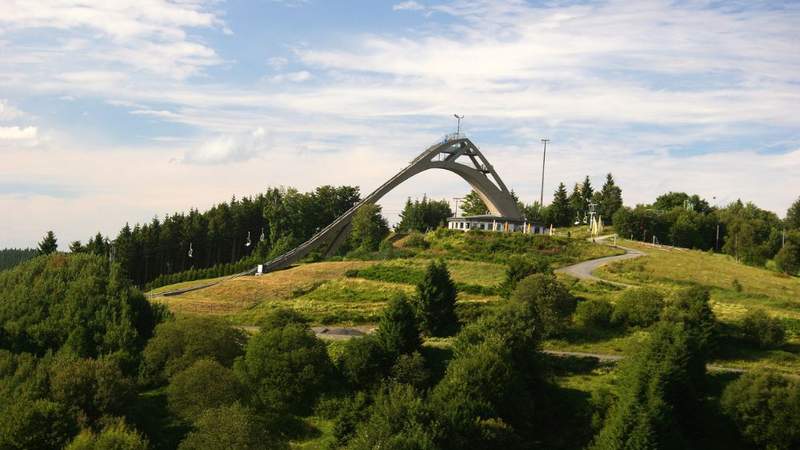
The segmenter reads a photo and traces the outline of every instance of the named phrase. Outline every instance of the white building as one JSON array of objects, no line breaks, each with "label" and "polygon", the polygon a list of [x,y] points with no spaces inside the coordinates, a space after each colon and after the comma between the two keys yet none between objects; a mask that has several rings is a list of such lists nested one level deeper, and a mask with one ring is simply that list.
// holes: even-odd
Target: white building
[{"label": "white building", "polygon": [[544,233],[544,228],[529,223],[525,220],[489,215],[474,215],[476,216],[452,217],[448,218],[448,229],[458,230],[462,231],[477,230],[503,232]]}]

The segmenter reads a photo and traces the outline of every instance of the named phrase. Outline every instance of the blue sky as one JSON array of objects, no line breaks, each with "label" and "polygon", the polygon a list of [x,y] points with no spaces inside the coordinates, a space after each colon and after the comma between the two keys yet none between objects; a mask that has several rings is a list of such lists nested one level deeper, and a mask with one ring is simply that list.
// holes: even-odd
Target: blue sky
[{"label": "blue sky", "polygon": [[[464,128],[492,162],[504,180],[528,203],[539,197],[540,137],[550,137],[545,195],[549,199],[559,180],[571,184],[588,175],[598,185],[609,171],[617,177],[627,204],[649,201],[668,190],[692,191],[722,204],[742,197],[781,215],[800,192],[800,3],[796,2],[624,1],[593,2],[448,0],[444,1],[287,1],[119,0],[108,2],[10,0],[0,3],[0,219],[0,246],[32,246],[48,228],[55,230],[62,244],[100,232],[114,234],[126,222],[136,222],[261,191],[267,186],[284,185],[307,189],[323,184],[357,184],[367,194],[440,136],[455,129],[454,113],[465,114]],[[449,173],[425,173],[388,195],[381,204],[392,221],[408,195],[451,199],[467,192],[466,183]]]}]

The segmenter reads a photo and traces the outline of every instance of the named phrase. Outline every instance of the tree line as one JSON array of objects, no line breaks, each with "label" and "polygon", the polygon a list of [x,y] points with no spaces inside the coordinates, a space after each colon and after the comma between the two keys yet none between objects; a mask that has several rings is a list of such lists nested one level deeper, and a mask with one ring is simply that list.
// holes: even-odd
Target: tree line
[{"label": "tree line", "polygon": [[350,186],[323,186],[305,194],[293,188],[269,188],[265,193],[221,203],[204,212],[192,209],[187,213],[175,213],[160,219],[156,217],[148,223],[131,226],[127,223],[114,238],[97,233],[84,244],[78,241],[71,243],[69,247],[72,252],[102,255],[118,263],[123,271],[136,285],[143,286],[159,277],[190,271],[200,272],[204,270],[214,275],[225,275],[229,268],[239,267],[236,263],[249,256],[267,258],[279,255],[309,238],[357,203],[360,199],[359,188]]},{"label": "tree line", "polygon": [[0,270],[5,270],[34,257],[38,254],[37,249],[27,249],[8,248],[4,249],[0,249]]},{"label": "tree line", "polygon": [[675,192],[660,195],[654,203],[621,208],[614,216],[614,225],[620,236],[637,240],[704,250],[721,251],[747,264],[761,266],[774,264],[777,269],[793,275],[800,275],[800,198],[787,211],[786,217],[783,221],[773,212],[761,209],[752,203],[738,200],[724,207],[715,207],[697,195]]},{"label": "tree line", "polygon": [[[595,190],[588,176],[580,183],[575,183],[571,193],[567,192],[566,186],[562,181],[558,186],[549,205],[543,206],[536,202],[528,204],[522,203],[516,194],[512,189],[511,196],[516,201],[520,211],[528,222],[544,226],[552,225],[558,227],[572,226],[577,222],[587,224],[590,211],[593,207],[595,213],[602,217],[605,223],[611,223],[613,214],[622,206],[622,190],[617,186],[612,174],[608,173],[605,182],[600,190]],[[484,215],[490,212],[476,191],[473,190],[462,199],[460,210],[465,216]]]}]

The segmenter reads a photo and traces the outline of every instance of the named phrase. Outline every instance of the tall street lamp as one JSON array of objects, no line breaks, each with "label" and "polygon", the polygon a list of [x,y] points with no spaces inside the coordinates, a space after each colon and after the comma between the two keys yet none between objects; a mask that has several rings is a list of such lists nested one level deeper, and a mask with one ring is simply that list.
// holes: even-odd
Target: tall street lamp
[{"label": "tall street lamp", "polygon": [[544,149],[543,151],[542,174],[541,178],[540,199],[540,210],[543,206],[543,197],[544,181],[545,167],[546,153],[547,143],[551,140],[543,138],[541,141],[543,144]]}]

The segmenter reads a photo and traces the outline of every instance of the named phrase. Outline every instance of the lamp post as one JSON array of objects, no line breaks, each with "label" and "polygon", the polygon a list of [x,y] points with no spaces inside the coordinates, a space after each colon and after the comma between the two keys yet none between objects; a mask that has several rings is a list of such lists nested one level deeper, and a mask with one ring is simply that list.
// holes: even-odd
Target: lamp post
[{"label": "lamp post", "polygon": [[541,141],[543,144],[543,151],[542,174],[541,178],[540,199],[540,205],[539,203],[540,210],[543,206],[543,195],[544,181],[545,167],[546,153],[547,143],[551,140],[543,138]]},{"label": "lamp post", "polygon": [[460,135],[460,127],[461,121],[464,117],[464,115],[459,116],[458,114],[454,114],[454,116],[457,120],[457,135]]}]

